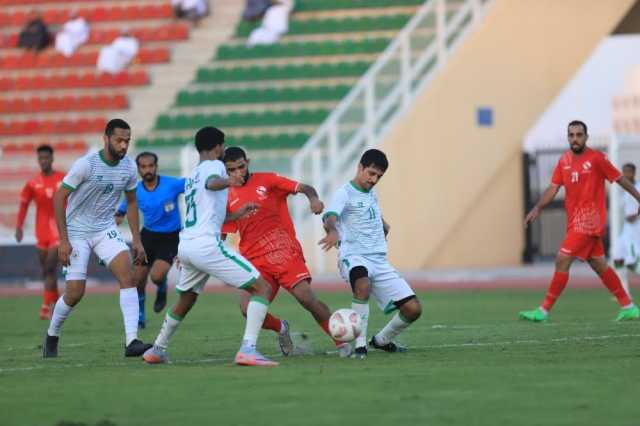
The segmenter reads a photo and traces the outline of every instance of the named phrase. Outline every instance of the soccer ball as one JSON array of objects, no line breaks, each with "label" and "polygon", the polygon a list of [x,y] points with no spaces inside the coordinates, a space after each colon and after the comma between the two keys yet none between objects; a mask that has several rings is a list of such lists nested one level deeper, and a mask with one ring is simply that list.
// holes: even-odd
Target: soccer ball
[{"label": "soccer ball", "polygon": [[351,309],[339,309],[332,314],[329,320],[329,328],[331,336],[335,339],[342,342],[349,342],[358,337],[361,333],[361,319],[358,313]]}]

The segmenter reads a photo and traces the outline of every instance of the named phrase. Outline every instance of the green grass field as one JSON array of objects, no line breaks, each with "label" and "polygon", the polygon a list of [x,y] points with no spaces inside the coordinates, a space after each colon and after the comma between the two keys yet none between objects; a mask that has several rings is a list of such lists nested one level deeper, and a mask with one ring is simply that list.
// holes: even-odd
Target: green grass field
[{"label": "green grass field", "polygon": [[[278,368],[244,368],[231,365],[244,325],[233,294],[204,294],[178,331],[170,347],[171,365],[148,366],[139,359],[123,359],[121,318],[116,295],[88,295],[67,322],[61,338],[59,359],[41,360],[40,343],[46,324],[36,318],[39,299],[30,297],[0,299],[0,425],[28,425],[306,425],[600,425],[640,425],[640,323],[614,323],[617,307],[604,290],[568,290],[559,303],[550,323],[541,325],[517,321],[517,310],[537,306],[542,291],[461,291],[420,293],[425,309],[424,317],[404,334],[400,340],[411,348],[408,354],[371,353],[365,362],[323,354],[333,348],[309,316],[286,294],[281,294],[271,311],[291,321],[294,330],[307,332],[315,355],[280,358],[273,332],[262,332],[259,347],[282,362]],[[348,293],[319,293],[334,309],[350,305]],[[152,313],[148,327],[140,333],[146,342],[154,339],[162,318]],[[370,332],[384,325],[385,318],[372,303]]]}]

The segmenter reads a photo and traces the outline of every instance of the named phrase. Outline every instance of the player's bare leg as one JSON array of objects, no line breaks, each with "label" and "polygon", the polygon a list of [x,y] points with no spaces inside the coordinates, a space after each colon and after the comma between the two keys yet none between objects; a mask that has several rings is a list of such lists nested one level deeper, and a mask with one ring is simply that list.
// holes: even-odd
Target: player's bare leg
[{"label": "player's bare leg", "polygon": [[[316,321],[327,335],[330,336],[329,327],[329,319],[331,315],[331,311],[327,305],[316,297],[308,280],[303,280],[293,287],[290,292],[305,309],[310,312]],[[346,344],[349,348],[347,351],[345,344],[334,339],[332,339],[334,343],[338,348],[340,353],[348,351],[350,356],[350,345]]]},{"label": "player's bare leg", "polygon": [[245,330],[240,350],[236,355],[235,362],[237,365],[254,366],[276,366],[279,364],[272,361],[265,357],[257,351],[256,346],[258,336],[267,312],[272,293],[271,285],[262,277],[259,277],[250,287],[246,289],[251,295],[247,309]]},{"label": "player's bare leg", "polygon": [[58,356],[58,344],[61,328],[75,306],[80,302],[84,295],[86,286],[86,280],[68,280],[65,285],[65,290],[62,297],[59,298],[54,307],[51,319],[43,346],[43,358],[53,358]]},{"label": "player's bare leg", "polygon": [[133,272],[133,282],[136,283],[139,307],[139,313],[138,324],[139,328],[145,328],[146,326],[145,304],[146,300],[146,287],[149,271],[149,267],[146,265],[135,265]]},{"label": "player's bare leg", "polygon": [[355,357],[361,359],[367,358],[367,332],[369,313],[369,298],[371,285],[366,268],[359,266],[354,268],[350,272],[350,279],[352,286],[353,294],[352,305],[352,309],[360,315],[361,319],[361,334],[356,338],[355,345]]},{"label": "player's bare leg", "polygon": [[164,260],[156,259],[151,267],[150,274],[151,281],[157,286],[156,299],[154,303],[154,312],[159,313],[165,308],[167,300],[167,275],[172,265]]},{"label": "player's bare leg", "polygon": [[392,340],[396,337],[420,317],[422,313],[422,308],[417,296],[412,296],[402,301],[398,302],[399,306],[399,312],[395,314],[393,318],[387,323],[383,329],[371,338],[370,345],[376,348],[389,352],[405,352],[407,349],[397,344]]},{"label": "player's bare leg", "polygon": [[111,271],[120,284],[120,305],[124,321],[125,335],[125,356],[129,357],[140,356],[153,345],[144,343],[138,339],[137,333],[138,329],[139,309],[137,289],[133,277],[131,270],[132,263],[128,249],[124,250],[114,257],[108,266]]},{"label": "player's bare leg", "polygon": [[43,302],[40,309],[40,319],[50,319],[53,308],[58,298],[57,279],[57,266],[58,262],[57,247],[53,248],[47,249],[38,249],[38,256],[43,277],[44,288],[43,297]]},{"label": "player's bare leg", "polygon": [[555,263],[555,271],[544,299],[542,305],[536,309],[528,311],[520,311],[519,318],[535,322],[543,322],[548,320],[550,311],[566,286],[568,282],[570,268],[575,258],[558,252]]},{"label": "player's bare leg", "polygon": [[159,333],[152,347],[145,352],[143,356],[144,361],[150,364],[168,363],[168,357],[166,351],[169,344],[170,340],[183,320],[195,304],[198,297],[197,293],[190,291],[180,292],[176,303],[167,313]]},{"label": "player's bare leg", "polygon": [[633,302],[630,296],[624,288],[619,278],[613,269],[607,263],[604,257],[593,257],[588,260],[589,265],[600,278],[602,282],[607,288],[616,298],[621,308],[621,309],[616,319],[618,321],[640,319],[640,310]]}]

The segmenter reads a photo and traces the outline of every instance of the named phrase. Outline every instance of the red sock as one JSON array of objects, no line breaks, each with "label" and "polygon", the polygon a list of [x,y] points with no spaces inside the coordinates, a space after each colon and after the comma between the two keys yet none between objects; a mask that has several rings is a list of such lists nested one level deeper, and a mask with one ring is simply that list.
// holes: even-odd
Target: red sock
[{"label": "red sock", "polygon": [[58,291],[56,290],[54,291],[46,290],[44,291],[43,300],[43,304],[48,305],[54,304],[57,302],[58,296]]},{"label": "red sock", "polygon": [[332,338],[329,331],[329,322],[330,321],[326,320],[318,324],[320,325],[320,326],[327,335],[333,340],[335,345],[338,346],[344,343],[337,340]]},{"label": "red sock", "polygon": [[557,270],[554,274],[549,287],[545,296],[542,306],[543,309],[547,311],[547,312],[551,310],[557,299],[561,294],[568,282],[569,276],[568,272],[557,272]]},{"label": "red sock", "polygon": [[264,320],[262,327],[263,329],[272,330],[278,333],[281,331],[281,320],[278,318],[274,316],[269,313],[267,313]]},{"label": "red sock", "polygon": [[603,283],[607,288],[616,298],[621,307],[627,306],[633,304],[629,296],[624,289],[620,280],[613,268],[609,267],[600,277]]}]

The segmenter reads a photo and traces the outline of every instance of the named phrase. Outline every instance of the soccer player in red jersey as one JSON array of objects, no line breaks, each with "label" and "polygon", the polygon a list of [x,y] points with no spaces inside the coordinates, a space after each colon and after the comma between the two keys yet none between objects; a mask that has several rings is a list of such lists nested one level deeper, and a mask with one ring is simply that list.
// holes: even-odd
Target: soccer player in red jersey
[{"label": "soccer player in red jersey", "polygon": [[[309,198],[310,209],[315,214],[320,214],[325,208],[313,187],[299,183],[273,173],[249,173],[249,162],[244,151],[238,147],[230,147],[225,150],[224,161],[228,175],[242,176],[243,185],[229,188],[227,207],[227,215],[232,214],[246,204],[255,204],[257,208],[255,212],[235,221],[225,223],[222,229],[223,234],[239,232],[240,238],[239,250],[272,286],[271,301],[274,299],[280,287],[285,288],[307,309],[325,332],[329,335],[328,324],[330,313],[329,307],[316,297],[310,286],[311,276],[306,266],[301,246],[296,237],[295,230],[288,211],[287,198],[290,194],[303,193]],[[277,332],[282,353],[286,356],[292,352],[293,344],[289,335],[289,323],[267,313],[262,327]],[[351,356],[351,346],[334,341],[342,357]],[[241,310],[244,316],[249,299],[247,295],[241,293]]]},{"label": "soccer player in red jersey", "polygon": [[20,201],[20,207],[17,219],[15,238],[17,242],[21,242],[23,238],[23,227],[30,202],[35,200],[36,208],[36,223],[35,232],[37,241],[36,245],[44,281],[44,291],[43,302],[40,309],[40,318],[44,320],[50,318],[52,306],[56,303],[58,297],[57,282],[57,265],[58,261],[57,250],[59,243],[59,237],[54,215],[53,202],[53,196],[60,185],[65,173],[53,170],[52,166],[54,158],[52,146],[42,145],[37,148],[37,157],[41,172],[26,183],[21,192]]},{"label": "soccer player in red jersey", "polygon": [[585,260],[598,275],[606,287],[616,298],[621,307],[617,320],[631,320],[640,318],[640,310],[633,302],[624,289],[618,276],[606,262],[602,237],[606,228],[605,180],[616,182],[640,203],[640,194],[633,185],[616,167],[612,165],[603,153],[591,149],[586,146],[588,135],[586,124],[578,120],[568,123],[568,139],[570,150],[564,153],[558,162],[553,174],[551,183],[536,206],[525,217],[525,227],[539,216],[541,209],[553,200],[562,185],[565,189],[565,208],[567,216],[567,233],[556,258],[555,271],[542,305],[535,310],[519,312],[520,318],[536,322],[547,321],[549,312],[567,284],[571,265],[575,259]]}]

